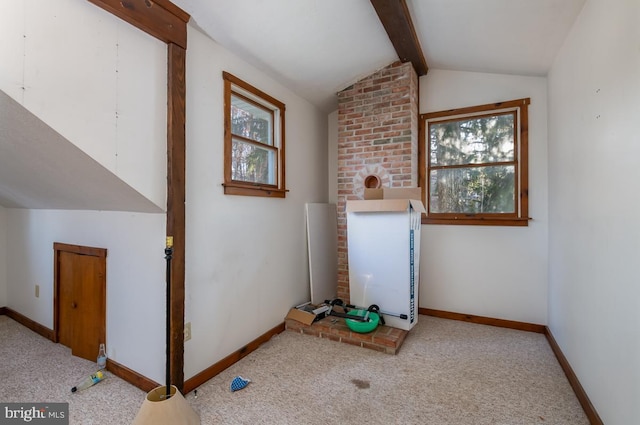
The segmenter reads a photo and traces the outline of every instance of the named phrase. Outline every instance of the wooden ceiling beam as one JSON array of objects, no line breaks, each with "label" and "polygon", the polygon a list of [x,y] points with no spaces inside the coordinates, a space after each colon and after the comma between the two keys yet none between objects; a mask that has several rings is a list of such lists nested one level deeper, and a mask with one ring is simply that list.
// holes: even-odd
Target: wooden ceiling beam
[{"label": "wooden ceiling beam", "polygon": [[370,0],[397,53],[399,58],[403,62],[411,62],[419,76],[426,75],[428,71],[428,67],[423,53],[405,0]]},{"label": "wooden ceiling beam", "polygon": [[188,14],[169,1],[165,0],[87,0],[92,3],[111,13],[156,38],[166,43],[172,43],[177,45],[184,49],[187,48],[187,35],[186,25],[190,18]]}]

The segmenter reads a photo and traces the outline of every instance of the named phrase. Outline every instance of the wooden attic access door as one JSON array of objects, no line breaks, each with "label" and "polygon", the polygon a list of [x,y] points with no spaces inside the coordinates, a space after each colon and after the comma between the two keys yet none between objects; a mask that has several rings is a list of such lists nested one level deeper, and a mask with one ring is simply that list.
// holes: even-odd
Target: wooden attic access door
[{"label": "wooden attic access door", "polygon": [[95,361],[97,357],[100,343],[105,343],[106,329],[106,249],[86,247],[58,243],[54,243],[54,341],[71,348],[73,355],[89,360]]}]

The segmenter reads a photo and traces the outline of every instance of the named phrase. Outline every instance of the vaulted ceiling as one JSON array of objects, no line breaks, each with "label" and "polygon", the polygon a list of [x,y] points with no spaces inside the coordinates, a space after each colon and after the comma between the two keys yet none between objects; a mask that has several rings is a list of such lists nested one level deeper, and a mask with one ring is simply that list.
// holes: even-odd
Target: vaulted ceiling
[{"label": "vaulted ceiling", "polygon": [[[419,49],[429,68],[541,76],[546,75],[557,52],[586,0],[249,0],[248,0],[172,0],[175,4],[191,15],[192,23],[221,45],[291,89],[326,113],[337,108],[336,92],[406,55],[398,48],[398,42],[406,47],[410,42],[400,20],[391,15],[401,9],[410,17]],[[67,141],[0,91],[0,204],[7,207],[116,210],[158,212],[158,208]],[[82,173],[83,180],[76,180],[77,173]]]},{"label": "vaulted ceiling", "polygon": [[[220,44],[281,82],[328,113],[336,107],[336,92],[398,59],[398,55],[372,4],[404,3],[400,0],[223,0],[212,1],[192,0],[173,0],[190,15],[193,23]],[[406,0],[406,5],[429,68],[538,76],[546,75],[557,52],[586,0]]]}]

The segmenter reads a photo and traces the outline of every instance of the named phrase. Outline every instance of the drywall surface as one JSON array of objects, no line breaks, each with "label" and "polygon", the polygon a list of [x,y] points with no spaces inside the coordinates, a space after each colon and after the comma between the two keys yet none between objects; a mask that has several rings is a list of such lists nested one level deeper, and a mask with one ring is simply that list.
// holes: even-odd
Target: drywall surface
[{"label": "drywall surface", "polygon": [[0,205],[0,307],[3,307],[7,306],[7,230],[7,210]]},{"label": "drywall surface", "polygon": [[[115,212],[5,209],[7,228],[6,244],[12,248],[7,251],[7,262],[10,266],[7,271],[7,306],[48,328],[53,329],[54,283],[54,242],[102,248],[107,249],[107,298],[106,343],[108,356],[117,362],[158,382],[164,382],[165,316],[165,275],[164,242],[165,215]],[[35,296],[35,284],[40,286],[39,298]]]},{"label": "drywall surface", "polygon": [[532,219],[527,227],[423,225],[420,275],[420,307],[540,324],[547,324],[547,238],[548,224],[547,201],[547,85],[546,78],[450,71],[431,69],[427,75],[420,78],[420,113],[425,113],[530,97],[531,101],[529,108],[529,214]]},{"label": "drywall surface", "polygon": [[166,208],[166,94],[167,54],[166,44],[155,39],[89,2],[73,0],[59,0],[54,2],[34,0],[3,0],[0,4],[0,75],[0,89],[90,156],[161,208]]},{"label": "drywall surface", "polygon": [[85,210],[129,211],[148,213],[159,213],[165,211],[134,189],[57,132],[9,96],[0,90],[0,204],[7,208]]},{"label": "drywall surface", "polygon": [[640,255],[640,199],[637,195],[639,178],[640,139],[637,127],[640,108],[640,4],[637,0],[588,0],[555,61],[549,75],[549,145],[550,216],[549,235],[549,327],[604,423],[614,425],[640,423],[640,287],[638,283],[638,266]]},{"label": "drywall surface", "polygon": [[[190,378],[281,323],[291,306],[309,300],[309,283],[305,215],[305,203],[327,202],[327,118],[313,106],[261,72],[239,59],[193,27],[189,25],[187,59],[187,115],[186,271],[186,303],[185,320],[192,323],[192,339],[185,343],[185,379]],[[286,184],[289,191],[284,199],[223,195],[224,112],[222,71],[230,73],[286,104]]]}]

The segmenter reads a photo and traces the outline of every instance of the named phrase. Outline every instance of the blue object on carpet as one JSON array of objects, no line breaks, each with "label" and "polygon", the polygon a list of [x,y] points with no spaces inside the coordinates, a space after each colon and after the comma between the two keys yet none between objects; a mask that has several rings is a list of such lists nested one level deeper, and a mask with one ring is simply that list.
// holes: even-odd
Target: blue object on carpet
[{"label": "blue object on carpet", "polygon": [[246,379],[240,376],[238,376],[233,379],[231,383],[230,388],[232,392],[240,390],[246,387],[250,381],[249,379]]}]

